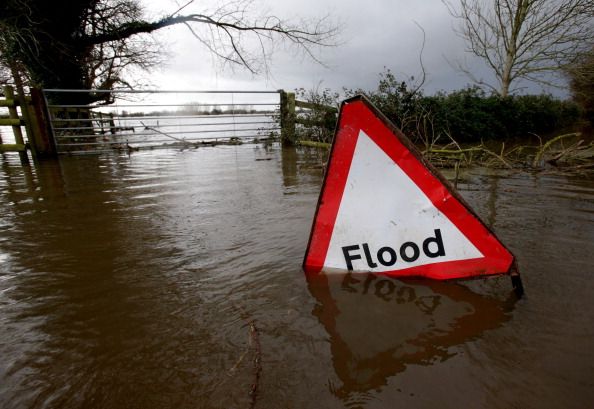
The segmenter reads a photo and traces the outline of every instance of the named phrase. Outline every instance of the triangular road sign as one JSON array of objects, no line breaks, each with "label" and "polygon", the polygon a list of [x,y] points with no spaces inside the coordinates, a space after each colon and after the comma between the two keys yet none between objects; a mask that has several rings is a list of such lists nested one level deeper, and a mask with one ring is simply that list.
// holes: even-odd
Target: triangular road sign
[{"label": "triangular road sign", "polygon": [[357,96],[342,103],[336,132],[304,262],[304,269],[308,275],[338,272],[371,272],[395,276],[419,276],[437,279],[450,279],[486,275],[511,273],[515,264],[513,255],[482,222],[450,185],[421,155],[411,142],[364,97]]}]

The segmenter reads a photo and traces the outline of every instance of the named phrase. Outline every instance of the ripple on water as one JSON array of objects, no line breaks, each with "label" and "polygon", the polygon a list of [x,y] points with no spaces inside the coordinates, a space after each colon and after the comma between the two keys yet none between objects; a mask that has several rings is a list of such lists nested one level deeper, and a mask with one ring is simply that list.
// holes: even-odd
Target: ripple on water
[{"label": "ripple on water", "polygon": [[[594,316],[591,255],[594,251],[594,185],[590,179],[562,176],[472,170],[462,176],[461,193],[518,257],[528,296],[519,303],[510,303],[508,278],[462,284],[358,278],[319,286],[306,281],[300,268],[323,173],[322,158],[308,150],[294,151],[248,145],[179,151],[169,150],[135,152],[131,155],[68,157],[27,169],[11,159],[2,163],[0,186],[0,399],[9,407],[249,407],[256,357],[262,364],[258,407],[329,407],[393,407],[394,401],[413,408],[440,401],[444,407],[460,407],[450,392],[459,391],[469,407],[514,407],[566,406],[568,395],[577,407],[594,399],[590,381],[594,362],[591,325]],[[541,395],[523,393],[529,382]],[[256,325],[261,349],[258,353],[252,325]]]}]

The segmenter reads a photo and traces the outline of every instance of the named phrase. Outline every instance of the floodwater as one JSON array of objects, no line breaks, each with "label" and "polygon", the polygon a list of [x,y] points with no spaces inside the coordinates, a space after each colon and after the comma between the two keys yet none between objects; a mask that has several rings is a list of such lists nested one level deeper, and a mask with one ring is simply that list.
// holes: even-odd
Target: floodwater
[{"label": "floodwater", "polygon": [[594,402],[594,185],[593,177],[470,169],[464,173],[458,189],[517,256],[526,291],[524,299],[515,300],[508,277],[457,283],[393,279],[362,275],[307,282],[300,268],[323,174],[321,153],[252,145],[184,150],[144,151],[118,155],[66,157],[24,169],[13,154],[0,159],[0,408],[586,408]]}]

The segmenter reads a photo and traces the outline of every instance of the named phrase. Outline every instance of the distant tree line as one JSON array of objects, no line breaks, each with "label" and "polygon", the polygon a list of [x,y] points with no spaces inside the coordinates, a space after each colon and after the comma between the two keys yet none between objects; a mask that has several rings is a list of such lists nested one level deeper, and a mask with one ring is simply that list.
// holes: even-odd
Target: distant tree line
[{"label": "distant tree line", "polygon": [[174,110],[135,111],[122,110],[120,117],[133,117],[156,116],[168,116],[185,115],[189,116],[206,115],[222,115],[231,114],[236,115],[259,114],[273,114],[273,111],[269,110],[257,110],[249,106],[245,107],[235,107],[231,106],[221,107],[214,107],[207,105],[201,106],[184,106]]}]

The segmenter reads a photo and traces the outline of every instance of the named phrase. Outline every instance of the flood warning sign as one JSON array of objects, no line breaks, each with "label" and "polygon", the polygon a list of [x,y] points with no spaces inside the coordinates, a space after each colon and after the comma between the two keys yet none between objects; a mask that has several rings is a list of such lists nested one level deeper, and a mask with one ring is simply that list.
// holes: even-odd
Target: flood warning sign
[{"label": "flood warning sign", "polygon": [[341,108],[338,125],[304,261],[304,271],[310,275],[338,272],[373,272],[397,276],[421,276],[439,279],[448,279],[472,276],[509,273],[515,258],[482,222],[432,166],[427,163],[408,139],[395,127],[364,97],[358,96],[344,102]]}]

